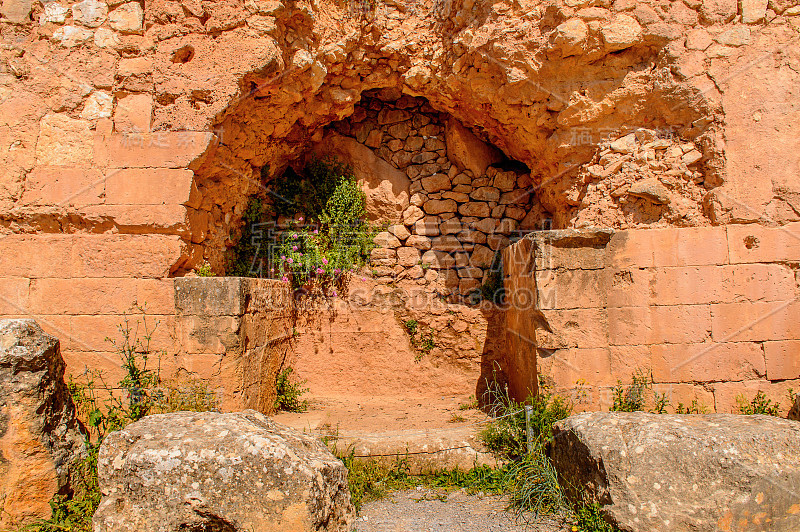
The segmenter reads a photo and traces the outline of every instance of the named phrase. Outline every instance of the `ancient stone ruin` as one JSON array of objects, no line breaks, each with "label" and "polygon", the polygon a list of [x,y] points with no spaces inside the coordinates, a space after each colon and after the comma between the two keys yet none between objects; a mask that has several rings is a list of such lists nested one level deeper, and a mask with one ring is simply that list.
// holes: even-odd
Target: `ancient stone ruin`
[{"label": "ancient stone ruin", "polygon": [[[202,381],[226,413],[249,409],[273,415],[278,377],[287,367],[309,390],[313,415],[284,420],[320,435],[336,431],[366,455],[435,448],[457,462],[485,459],[469,431],[413,440],[420,429],[448,430],[461,404],[480,400],[490,382],[502,383],[517,401],[546,388],[571,399],[578,410],[605,411],[613,404],[613,388],[645,370],[653,389],[675,405],[701,405],[708,413],[736,413],[738,398],[758,395],[780,405],[779,414],[797,419],[800,406],[787,403],[787,392],[800,390],[799,268],[800,253],[800,152],[796,130],[800,84],[800,8],[794,0],[564,0],[478,2],[473,0],[218,0],[1,0],[0,97],[0,318],[33,320],[55,339],[40,349],[49,369],[31,381],[48,393],[23,403],[32,411],[44,400],[69,446],[83,437],[63,396],[61,373],[77,378],[97,370],[119,379],[120,355],[106,339],[119,338],[121,324],[142,316],[159,325],[146,340],[164,376]],[[328,156],[348,165],[366,198],[366,218],[376,229],[368,263],[348,273],[346,287],[315,300],[267,269],[248,277],[232,276],[231,255],[253,223],[246,217],[253,198],[274,207],[278,180],[300,176],[307,162]],[[7,420],[24,416],[38,476],[27,514],[7,495],[0,496],[0,526],[49,515],[49,497],[69,492],[67,459],[34,418],[14,410],[18,377],[0,377],[0,472],[20,445]],[[298,221],[305,213],[273,218],[277,228]],[[9,473],[2,495],[26,480]],[[373,437],[392,430],[392,441]]]}]

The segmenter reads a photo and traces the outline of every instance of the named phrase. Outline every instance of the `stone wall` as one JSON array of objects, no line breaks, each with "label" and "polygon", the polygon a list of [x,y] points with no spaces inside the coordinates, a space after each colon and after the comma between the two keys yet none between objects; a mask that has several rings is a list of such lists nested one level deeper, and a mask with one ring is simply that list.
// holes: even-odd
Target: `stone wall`
[{"label": "stone wall", "polygon": [[[164,323],[157,345],[174,347],[172,280],[206,260],[221,274],[250,195],[262,189],[261,168],[270,167],[269,180],[324,137],[324,127],[354,114],[364,92],[378,88],[428,100],[432,108],[450,115],[529,168],[532,187],[557,228],[597,225],[619,228],[740,223],[783,224],[800,220],[796,174],[800,158],[796,130],[798,78],[796,37],[800,12],[791,2],[676,1],[506,2],[439,1],[358,3],[316,2],[169,0],[138,2],[3,0],[0,27],[5,46],[0,51],[0,299],[6,316],[32,316],[62,339],[70,370],[112,366],[105,340],[131,302],[145,302]],[[630,152],[615,151],[610,144],[641,130],[671,132],[681,153],[656,147],[643,137]],[[452,287],[471,289],[482,275],[472,269],[477,242],[463,272],[443,275]],[[448,172],[449,189],[491,186],[478,171],[467,185]],[[425,204],[453,206],[440,190],[416,207],[426,216]],[[407,192],[386,197],[407,202],[398,215],[412,206]],[[431,256],[460,267],[456,255]]]},{"label": "stone wall", "polygon": [[175,279],[175,325],[177,356],[170,366],[180,373],[187,372],[203,378],[220,397],[224,411],[232,411],[250,408],[265,413],[273,412],[276,391],[275,384],[277,374],[282,369],[291,350],[295,333],[296,315],[291,291],[280,282],[264,279],[229,277],[190,277]]},{"label": "stone wall", "polygon": [[673,406],[696,399],[712,411],[731,412],[736,409],[736,395],[743,394],[749,400],[760,390],[788,411],[788,388],[800,389],[800,336],[796,324],[799,318],[797,270],[800,254],[797,224],[771,228],[751,225],[642,231],[570,230],[534,233],[504,251],[509,307],[507,311],[508,363],[512,390],[519,397],[536,388],[537,376],[560,392],[571,394],[583,409],[607,409],[611,403],[610,388],[620,380],[628,384],[633,373],[640,369],[652,374],[656,392],[667,394]]},{"label": "stone wall", "polygon": [[[404,96],[397,89],[365,92],[351,117],[332,124],[321,142],[311,150],[317,156],[333,155],[351,166],[367,194],[367,204],[371,219],[389,226],[376,236],[371,262],[373,275],[385,282],[409,279],[458,300],[465,299],[487,281],[497,252],[520,234],[541,226],[550,216],[539,204],[528,172],[523,164],[512,161],[448,114],[438,112],[423,98]],[[374,182],[377,175],[385,184],[391,183],[392,191]],[[392,167],[376,171],[385,162]]]},{"label": "stone wall", "polygon": [[[447,302],[426,287],[409,280],[401,280],[390,286],[378,279],[356,277],[350,284],[347,297],[322,301],[318,304],[304,307],[298,314],[297,339],[289,361],[299,377],[306,380],[313,398],[337,399],[354,404],[361,398],[387,398],[458,397],[466,403],[470,395],[480,397],[493,366],[502,367],[504,351],[502,313],[493,305],[469,306]],[[413,341],[407,324],[413,321],[415,332]],[[431,342],[425,347],[425,338]]]},{"label": "stone wall", "polygon": [[291,338],[293,316],[290,292],[278,281],[234,278],[189,278],[163,279],[159,261],[167,252],[178,253],[175,240],[168,237],[113,235],[53,235],[33,237],[21,235],[4,237],[0,242],[4,255],[20,257],[19,270],[9,272],[0,283],[4,290],[2,311],[3,317],[29,317],[35,319],[43,329],[59,339],[68,374],[77,377],[88,369],[104,371],[106,382],[114,383],[122,376],[121,355],[108,340],[122,341],[120,326],[127,322],[135,336],[143,341],[146,328],[152,330],[149,346],[159,359],[150,358],[151,367],[157,362],[164,377],[195,377],[205,380],[227,409],[255,408],[269,413],[274,399],[274,377],[283,360]]}]

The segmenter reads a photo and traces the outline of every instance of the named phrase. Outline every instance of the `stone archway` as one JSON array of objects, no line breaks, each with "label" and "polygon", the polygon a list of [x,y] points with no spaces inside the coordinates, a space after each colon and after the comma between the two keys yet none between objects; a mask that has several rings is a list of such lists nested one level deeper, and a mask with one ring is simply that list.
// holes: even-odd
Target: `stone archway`
[{"label": "stone archway", "polygon": [[[262,58],[247,54],[234,90],[231,85],[156,95],[164,104],[155,108],[155,127],[171,127],[180,108],[202,109],[207,116],[211,111],[220,146],[196,171],[196,183],[204,202],[193,214],[192,241],[201,246],[194,257],[205,256],[219,271],[244,207],[244,198],[261,186],[261,168],[268,165],[272,178],[320,138],[324,126],[352,115],[366,90],[383,89],[426,98],[435,110],[449,114],[531,170],[531,184],[545,209],[552,213],[555,227],[598,225],[625,227],[645,222],[678,225],[708,225],[701,203],[705,191],[720,184],[721,158],[712,91],[704,91],[673,67],[676,59],[668,44],[677,36],[658,26],[645,26],[630,15],[604,9],[575,15],[574,10],[546,7],[508,8],[503,16],[487,5],[429,3],[414,10],[381,4],[366,15],[329,5],[307,6],[259,5],[246,20]],[[193,38],[176,37],[162,41],[163,54],[174,59],[189,57],[181,51],[192,45],[195,52],[185,64],[178,61],[168,68],[192,73],[208,65],[207,53],[219,57],[220,52]],[[687,176],[665,185],[676,201],[666,204],[647,194],[626,194],[632,183],[673,170]],[[684,160],[673,153],[675,165],[648,165],[648,153],[675,145],[700,154]],[[638,130],[644,131],[619,149],[609,148],[611,142]],[[231,41],[217,45],[234,54],[242,47]],[[508,18],[517,9],[520,19]],[[654,148],[654,139],[665,143]]]}]

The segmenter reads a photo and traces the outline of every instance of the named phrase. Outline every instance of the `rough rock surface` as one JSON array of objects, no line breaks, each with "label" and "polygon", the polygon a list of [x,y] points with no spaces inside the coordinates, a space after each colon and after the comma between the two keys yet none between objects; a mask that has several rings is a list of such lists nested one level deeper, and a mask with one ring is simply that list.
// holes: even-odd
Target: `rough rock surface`
[{"label": "rough rock surface", "polygon": [[588,495],[601,503],[607,516],[623,530],[644,532],[685,530],[794,531],[800,529],[800,498],[797,492],[800,481],[800,426],[790,421],[766,416],[742,416],[727,414],[695,415],[664,415],[616,412],[612,413],[586,413],[573,416],[554,425],[555,440],[552,449],[552,459],[561,479],[579,489],[584,488]]},{"label": "rough rock surface", "polygon": [[98,468],[103,499],[93,519],[94,532],[130,531],[155,532],[186,530],[245,531],[348,531],[354,515],[347,484],[347,469],[318,440],[276,423],[259,413],[248,410],[240,413],[185,412],[150,416],[108,436],[100,449]]},{"label": "rough rock surface", "polygon": [[49,500],[57,493],[66,493],[69,489],[70,474],[73,464],[84,454],[84,439],[75,416],[75,409],[63,380],[65,365],[60,353],[58,340],[44,333],[35,321],[22,319],[0,320],[0,530],[50,516]]},{"label": "rough rock surface", "polygon": [[[10,231],[83,230],[178,234],[187,245],[171,270],[189,269],[206,258],[219,270],[232,234],[236,235],[249,195],[261,189],[261,169],[268,165],[271,178],[316,142],[323,127],[352,115],[364,92],[376,89],[423,98],[531,169],[532,186],[557,227],[679,225],[758,221],[780,223],[798,220],[796,173],[798,158],[794,129],[798,85],[796,36],[800,13],[791,2],[736,1],[670,2],[509,2],[438,1],[370,3],[159,0],[142,4],[134,2],[83,2],[73,10],[54,2],[3,1],[0,28],[9,47],[3,50],[0,100],[5,146],[0,197],[4,228]],[[130,167],[193,169],[196,198],[156,213],[101,196],[94,205],[82,205],[75,193],[91,182]],[[605,144],[643,129],[690,149],[680,155],[640,144],[624,162],[600,155]],[[618,190],[653,174],[680,200],[658,205]],[[43,177],[63,184],[64,194],[34,206],[24,201],[26,192]],[[162,201],[163,187],[153,184],[147,201]]]},{"label": "rough rock surface", "polygon": [[794,403],[790,410],[788,414],[788,419],[793,420],[800,421],[800,394],[797,394],[795,397]]}]

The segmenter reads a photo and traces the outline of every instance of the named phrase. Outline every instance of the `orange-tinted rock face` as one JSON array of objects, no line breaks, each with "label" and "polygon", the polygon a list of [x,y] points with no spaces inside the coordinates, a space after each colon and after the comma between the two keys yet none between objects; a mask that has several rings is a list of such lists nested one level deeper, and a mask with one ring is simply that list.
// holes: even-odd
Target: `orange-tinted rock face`
[{"label": "orange-tinted rock face", "polygon": [[70,490],[71,477],[85,454],[84,436],[76,420],[75,409],[64,382],[64,362],[60,354],[58,340],[48,335],[32,320],[2,320],[0,324],[0,511],[0,527],[9,529],[50,517],[50,500],[56,493],[67,494]]},{"label": "orange-tinted rock face", "polygon": [[[798,163],[791,133],[796,74],[789,65],[795,49],[790,40],[797,22],[793,9],[766,10],[761,4],[699,3],[693,8],[676,1],[666,5],[633,2],[501,4],[417,3],[412,8],[390,5],[341,8],[327,2],[308,4],[158,1],[141,8],[135,1],[107,8],[103,2],[68,10],[21,2],[7,6],[2,30],[8,43],[0,112],[6,125],[2,204],[8,228],[53,230],[62,227],[180,234],[189,245],[175,268],[189,267],[205,255],[218,269],[249,195],[258,189],[260,168],[269,164],[273,176],[307,148],[321,127],[351,114],[365,89],[384,88],[402,94],[425,96],[434,108],[477,130],[508,155],[529,165],[534,189],[558,227],[579,226],[703,225],[716,222],[768,219],[779,222],[796,219],[791,175]],[[196,201],[178,200],[144,180],[154,203],[187,207],[186,217],[162,207],[143,216],[101,197],[92,208],[27,192],[43,186],[42,178],[81,195],[90,174],[103,181],[120,168],[193,168],[198,195]],[[675,139],[681,154],[643,138],[620,158],[604,157],[604,146],[638,130],[655,139]],[[637,180],[657,178],[672,201],[625,193]],[[66,175],[44,174],[41,167],[66,166]],[[214,139],[170,131],[214,131]],[[480,167],[493,155],[472,153]]]}]

